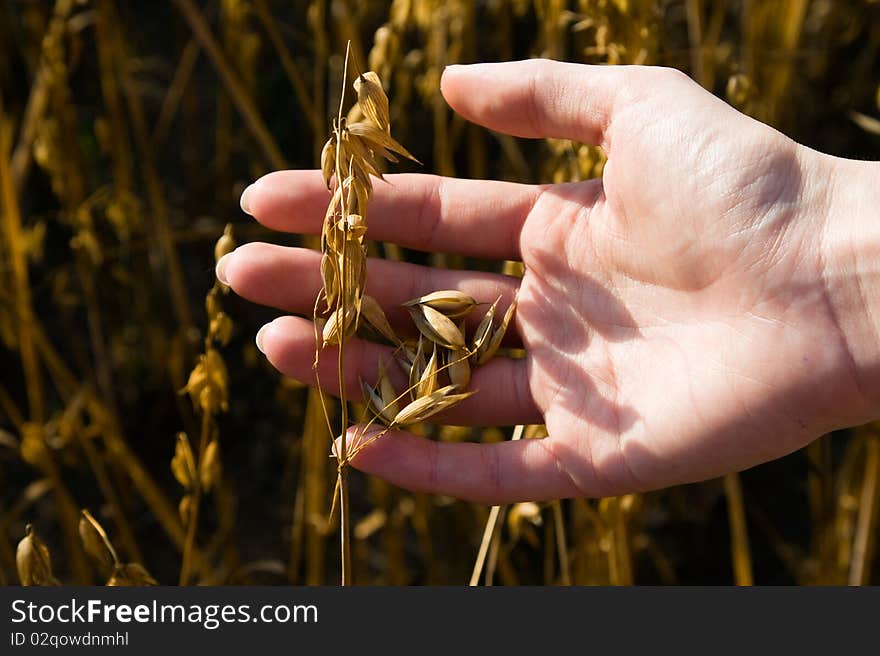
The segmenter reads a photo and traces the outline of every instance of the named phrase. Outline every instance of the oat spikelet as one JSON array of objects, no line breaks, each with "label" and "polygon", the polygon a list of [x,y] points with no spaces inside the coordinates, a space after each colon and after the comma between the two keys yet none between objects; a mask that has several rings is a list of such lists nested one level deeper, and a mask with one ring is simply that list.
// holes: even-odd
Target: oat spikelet
[{"label": "oat spikelet", "polygon": [[442,313],[451,319],[458,319],[463,317],[470,313],[476,305],[475,299],[457,290],[446,290],[442,291],[437,291],[406,302],[405,307],[412,307],[418,305],[428,306]]},{"label": "oat spikelet", "polygon": [[362,74],[355,80],[354,85],[358,100],[358,105],[363,115],[380,129],[390,134],[390,123],[389,102],[378,75],[373,70]]},{"label": "oat spikelet", "polygon": [[83,546],[90,557],[101,566],[108,570],[120,562],[118,557],[104,529],[87,509],[82,509],[78,530]]},{"label": "oat spikelet", "polygon": [[420,397],[403,408],[395,417],[393,423],[397,425],[406,425],[421,422],[432,416],[457,404],[474,394],[474,391],[463,393],[455,393],[455,386],[451,385],[439,389],[427,396]]},{"label": "oat spikelet", "polygon": [[60,585],[59,581],[53,575],[49,549],[29,524],[26,528],[26,535],[18,544],[16,552],[16,565],[22,586],[51,586]]}]

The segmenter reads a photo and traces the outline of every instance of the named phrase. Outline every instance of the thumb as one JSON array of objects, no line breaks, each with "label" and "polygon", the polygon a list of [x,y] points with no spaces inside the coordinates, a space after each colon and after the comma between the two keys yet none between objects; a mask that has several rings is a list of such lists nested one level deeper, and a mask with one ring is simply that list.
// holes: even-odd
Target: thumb
[{"label": "thumb", "polygon": [[441,90],[448,103],[465,118],[494,130],[520,137],[541,138],[566,138],[607,148],[610,143],[610,125],[621,100],[633,86],[635,79],[669,70],[635,66],[607,66],[574,64],[548,60],[535,59],[522,61],[448,66],[441,79]]}]

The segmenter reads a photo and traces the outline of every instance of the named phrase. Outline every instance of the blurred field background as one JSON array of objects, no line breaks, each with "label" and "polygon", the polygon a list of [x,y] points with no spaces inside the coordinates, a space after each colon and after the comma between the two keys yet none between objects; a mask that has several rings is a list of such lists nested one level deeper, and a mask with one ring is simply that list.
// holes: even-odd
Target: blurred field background
[{"label": "blurred field background", "polygon": [[[357,61],[379,73],[389,93],[395,136],[426,165],[418,170],[456,176],[538,182],[577,180],[600,175],[604,157],[598,149],[568,142],[529,142],[487,132],[454,116],[439,95],[439,78],[445,64],[541,56],[578,62],[675,66],[742,110],[812,147],[840,156],[880,160],[880,3],[875,0],[358,0],[13,0],[0,7],[0,583],[17,585],[16,547],[29,525],[42,542],[27,543],[25,576],[33,582],[113,583],[334,584],[339,581],[338,527],[328,516],[336,469],[315,393],[274,372],[254,347],[254,334],[277,312],[247,304],[214,284],[215,251],[255,239],[295,244],[296,237],[269,233],[239,211],[238,197],[245,185],[273,168],[315,168],[338,101],[346,41]],[[500,510],[479,580],[489,584],[863,584],[880,581],[875,545],[879,522],[880,440],[873,427],[828,436],[790,457],[720,480],[623,498],[517,505]],[[352,477],[354,580],[366,584],[464,584],[470,579],[490,509],[442,497],[414,495],[356,473]],[[516,271],[516,265],[421,254],[373,243],[371,253],[452,267],[473,266]],[[509,440],[511,428],[424,428],[431,440]],[[117,552],[109,557],[102,530]],[[86,508],[99,526],[80,518]]]}]

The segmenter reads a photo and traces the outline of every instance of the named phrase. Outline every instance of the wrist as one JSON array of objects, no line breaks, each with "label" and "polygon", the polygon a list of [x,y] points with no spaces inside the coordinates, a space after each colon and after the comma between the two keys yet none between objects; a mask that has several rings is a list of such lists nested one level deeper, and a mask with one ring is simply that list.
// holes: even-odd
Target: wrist
[{"label": "wrist", "polygon": [[835,336],[845,346],[848,356],[847,361],[841,363],[841,379],[854,387],[859,398],[848,399],[847,405],[849,424],[862,423],[880,417],[880,215],[880,162],[867,162],[822,156],[817,169],[821,177],[817,181],[825,190],[824,217],[819,234],[820,272],[829,308],[839,335]]}]

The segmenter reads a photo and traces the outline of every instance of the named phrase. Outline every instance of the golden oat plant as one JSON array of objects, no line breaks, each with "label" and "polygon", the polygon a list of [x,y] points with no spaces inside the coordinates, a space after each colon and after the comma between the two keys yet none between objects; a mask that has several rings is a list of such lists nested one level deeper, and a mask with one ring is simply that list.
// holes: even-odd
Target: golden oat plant
[{"label": "golden oat plant", "polygon": [[[470,368],[487,363],[497,352],[515,311],[515,300],[499,320],[495,320],[497,300],[489,308],[468,344],[463,319],[477,307],[476,300],[456,290],[439,290],[404,303],[418,331],[417,341],[399,339],[378,302],[365,294],[367,278],[367,253],[365,245],[368,207],[373,190],[372,176],[382,182],[383,176],[376,164],[377,156],[396,163],[398,155],[419,163],[391,134],[389,101],[376,71],[358,72],[353,84],[358,99],[347,115],[343,116],[351,43],[346,48],[338,113],[332,135],[321,151],[321,170],[331,198],[324,218],[321,236],[321,274],[323,285],[315,304],[316,348],[314,369],[317,373],[322,349],[336,346],[341,414],[341,434],[333,446],[337,461],[337,482],[332,503],[340,507],[342,584],[351,585],[351,520],[348,466],[358,451],[385,434],[388,429],[419,423],[456,405],[476,392],[467,389],[471,379]],[[364,398],[374,416],[349,439],[344,357],[346,340],[355,334],[362,318],[380,335],[396,347],[394,359],[407,375],[409,386],[399,394],[390,379],[388,371],[394,364],[391,358],[379,365],[376,387],[361,382]],[[319,304],[323,303],[329,315],[319,335],[317,317]],[[378,420],[389,427],[366,438],[366,432]],[[331,418],[324,410],[328,426]],[[449,384],[441,385],[444,377]]]}]

